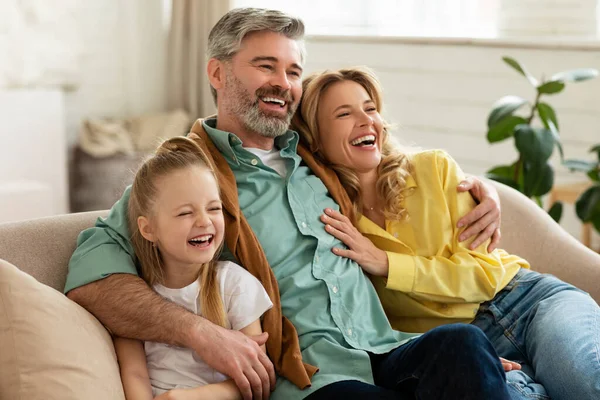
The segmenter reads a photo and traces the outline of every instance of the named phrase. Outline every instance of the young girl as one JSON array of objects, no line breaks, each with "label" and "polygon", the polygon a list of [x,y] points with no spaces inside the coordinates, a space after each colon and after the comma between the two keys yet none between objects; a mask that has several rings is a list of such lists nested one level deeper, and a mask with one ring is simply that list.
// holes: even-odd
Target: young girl
[{"label": "young girl", "polygon": [[[190,139],[178,137],[165,141],[151,158],[141,166],[135,177],[128,206],[128,223],[141,275],[157,293],[216,324],[254,336],[262,333],[259,317],[273,305],[260,282],[241,267],[231,262],[217,261],[224,239],[224,222],[218,184],[210,163],[200,148]],[[233,381],[211,368],[190,349],[159,343],[115,338],[115,347],[121,370],[121,376],[127,400],[148,399],[236,399],[242,397]]]}]

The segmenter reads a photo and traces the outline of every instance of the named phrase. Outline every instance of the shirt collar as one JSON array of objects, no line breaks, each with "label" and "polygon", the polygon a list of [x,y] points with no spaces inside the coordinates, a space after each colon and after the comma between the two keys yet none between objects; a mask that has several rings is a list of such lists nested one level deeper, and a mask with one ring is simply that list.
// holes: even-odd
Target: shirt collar
[{"label": "shirt collar", "polygon": [[[241,156],[246,150],[243,148],[241,139],[236,135],[230,132],[223,131],[216,128],[217,122],[217,118],[209,118],[202,121],[203,127],[212,141],[222,154],[231,161],[237,163],[237,156]],[[275,139],[275,145],[277,149],[296,152],[299,140],[299,136],[296,131],[288,130],[285,134]]]}]

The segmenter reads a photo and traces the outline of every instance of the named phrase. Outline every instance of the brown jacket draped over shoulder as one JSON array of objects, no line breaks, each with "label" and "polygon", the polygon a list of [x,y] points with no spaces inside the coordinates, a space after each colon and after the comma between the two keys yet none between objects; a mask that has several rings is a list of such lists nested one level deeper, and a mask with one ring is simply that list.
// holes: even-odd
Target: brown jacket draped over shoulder
[{"label": "brown jacket draped over shoulder", "polygon": [[[269,338],[266,344],[267,352],[275,367],[276,372],[302,389],[310,385],[310,379],[319,368],[303,362],[297,332],[291,321],[282,315],[278,284],[259,242],[239,207],[237,186],[234,174],[227,162],[203,128],[202,120],[197,120],[191,129],[190,138],[194,139],[212,160],[220,186],[225,218],[225,238],[226,244],[231,252],[241,264],[245,268],[261,282],[273,303],[273,307],[265,313],[262,325],[264,331],[268,332]],[[314,174],[322,180],[332,197],[339,205],[343,214],[353,219],[351,202],[335,173],[313,157],[312,153],[300,143],[298,147],[298,153]]]}]

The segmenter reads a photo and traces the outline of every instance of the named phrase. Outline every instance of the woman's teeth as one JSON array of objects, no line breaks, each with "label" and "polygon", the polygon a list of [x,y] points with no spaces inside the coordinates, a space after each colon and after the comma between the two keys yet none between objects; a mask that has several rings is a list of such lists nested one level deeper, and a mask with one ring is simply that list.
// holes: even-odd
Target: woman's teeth
[{"label": "woman's teeth", "polygon": [[352,146],[365,145],[370,145],[374,144],[376,139],[374,135],[368,135],[361,137],[354,140],[350,142]]}]

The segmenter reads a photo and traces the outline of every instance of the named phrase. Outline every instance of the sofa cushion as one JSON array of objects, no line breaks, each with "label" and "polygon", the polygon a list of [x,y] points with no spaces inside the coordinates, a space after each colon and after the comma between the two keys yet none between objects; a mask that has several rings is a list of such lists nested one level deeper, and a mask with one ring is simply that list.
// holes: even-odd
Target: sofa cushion
[{"label": "sofa cushion", "polygon": [[92,315],[58,291],[37,281],[8,262],[0,259],[0,399],[89,400],[124,399],[117,361],[111,338],[107,331]]}]

